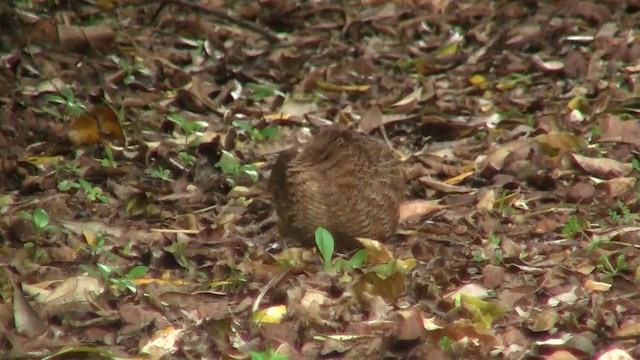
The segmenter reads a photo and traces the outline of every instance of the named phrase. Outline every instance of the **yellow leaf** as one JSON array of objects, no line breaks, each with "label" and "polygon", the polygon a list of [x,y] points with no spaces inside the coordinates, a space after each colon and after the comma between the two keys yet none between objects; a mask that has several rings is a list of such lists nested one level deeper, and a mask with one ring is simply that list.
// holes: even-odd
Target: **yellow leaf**
[{"label": "yellow leaf", "polygon": [[278,305],[256,311],[252,316],[252,321],[256,323],[269,323],[276,324],[280,322],[286,313],[287,310],[285,305]]},{"label": "yellow leaf", "polygon": [[343,85],[335,84],[320,80],[316,80],[316,86],[322,90],[328,91],[339,92],[366,92],[371,87],[368,85]]},{"label": "yellow leaf", "polygon": [[469,78],[469,82],[473,85],[479,88],[484,89],[487,87],[487,80],[484,75],[476,74]]}]

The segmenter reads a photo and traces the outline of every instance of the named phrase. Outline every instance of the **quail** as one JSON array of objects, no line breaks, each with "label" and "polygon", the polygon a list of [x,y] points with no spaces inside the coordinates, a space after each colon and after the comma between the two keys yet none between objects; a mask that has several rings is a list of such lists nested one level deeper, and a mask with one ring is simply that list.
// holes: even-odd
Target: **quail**
[{"label": "quail", "polygon": [[286,238],[297,240],[302,246],[315,247],[315,229],[320,226],[326,228],[333,236],[336,250],[341,251],[351,250],[360,247],[355,237],[363,237],[384,241],[388,239],[395,233],[398,223],[398,207],[404,192],[404,177],[399,162],[392,151],[382,142],[374,138],[338,125],[324,126],[306,143],[280,153],[275,161],[268,183],[277,217],[280,233]]}]

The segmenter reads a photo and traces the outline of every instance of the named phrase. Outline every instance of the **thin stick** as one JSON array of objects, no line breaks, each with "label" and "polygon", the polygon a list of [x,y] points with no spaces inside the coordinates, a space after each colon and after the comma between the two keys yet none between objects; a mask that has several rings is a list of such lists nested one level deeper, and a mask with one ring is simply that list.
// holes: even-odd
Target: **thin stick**
[{"label": "thin stick", "polygon": [[210,9],[194,3],[177,0],[164,0],[158,10],[158,12],[162,10],[166,4],[171,4],[186,7],[198,13],[209,15],[236,25],[242,28],[250,30],[264,37],[269,43],[274,44],[282,42],[271,30],[261,27],[254,23],[234,17],[221,10],[214,9]]}]

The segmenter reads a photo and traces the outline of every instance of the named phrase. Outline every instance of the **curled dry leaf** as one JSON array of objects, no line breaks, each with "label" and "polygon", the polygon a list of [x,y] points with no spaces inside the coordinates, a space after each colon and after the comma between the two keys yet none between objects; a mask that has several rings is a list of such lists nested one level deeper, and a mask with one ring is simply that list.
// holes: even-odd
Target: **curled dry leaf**
[{"label": "curled dry leaf", "polygon": [[[597,358],[597,360],[633,360],[633,357],[623,350],[621,349],[612,349],[608,350]],[[637,332],[636,335],[637,337]]]},{"label": "curled dry leaf", "polygon": [[410,219],[414,219],[422,217],[433,212],[438,211],[447,207],[446,205],[441,205],[429,200],[412,200],[410,201],[406,201],[401,203],[399,207],[399,221],[403,223]]},{"label": "curled dry leaf", "polygon": [[383,115],[379,108],[375,106],[373,106],[366,111],[363,115],[359,123],[359,128],[363,133],[368,134],[375,129],[383,125]]},{"label": "curled dry leaf", "polygon": [[584,140],[577,136],[567,132],[552,132],[554,133],[543,134],[536,136],[535,139],[537,143],[546,155],[551,156],[555,156],[559,154],[565,154],[568,152],[572,152],[585,146]]},{"label": "curled dry leaf", "polygon": [[632,189],[633,189],[638,179],[634,177],[619,177],[612,179],[608,180],[602,183],[597,186],[599,188],[605,189],[609,196],[613,198],[621,197],[626,194]]},{"label": "curled dry leaf", "polygon": [[123,130],[114,111],[108,106],[103,104],[95,107],[90,111],[76,118],[70,123],[67,135],[72,144],[76,146],[91,145],[97,144],[103,140],[107,140],[123,146],[126,142]]},{"label": "curled dry leaf", "polygon": [[530,59],[534,65],[539,71],[544,72],[557,72],[563,70],[564,66],[564,63],[558,60],[552,60],[546,61],[542,60],[539,56],[533,55]]},{"label": "curled dry leaf", "polygon": [[[428,176],[419,177],[419,181],[423,184],[437,191],[444,193],[472,193],[477,190],[470,188],[463,186],[458,186],[452,185],[439,181]],[[462,174],[459,176],[462,178],[472,175],[469,171],[468,173]]]},{"label": "curled dry leaf", "polygon": [[631,164],[627,163],[622,163],[612,159],[600,158],[591,158],[576,154],[572,154],[572,158],[576,164],[590,175],[600,178],[610,179],[628,175],[633,169]]},{"label": "curled dry leaf", "polygon": [[616,142],[627,143],[635,145],[640,145],[640,123],[637,121],[623,121],[613,114],[607,114],[602,117],[599,123],[602,134],[600,138],[600,142]]},{"label": "curled dry leaf", "polygon": [[547,355],[546,360],[577,360],[580,359],[568,351],[564,350],[560,350],[554,352],[548,356]]},{"label": "curled dry leaf", "polygon": [[518,139],[503,145],[495,149],[484,158],[478,158],[477,171],[485,176],[491,176],[503,169],[507,157],[515,151],[519,151],[530,148],[532,143],[530,139]]},{"label": "curled dry leaf", "polygon": [[106,48],[112,44],[115,38],[113,30],[104,26],[86,27],[82,27],[70,25],[58,25],[58,36],[63,49],[73,51],[78,51],[88,48],[89,46],[94,49],[102,49]]}]

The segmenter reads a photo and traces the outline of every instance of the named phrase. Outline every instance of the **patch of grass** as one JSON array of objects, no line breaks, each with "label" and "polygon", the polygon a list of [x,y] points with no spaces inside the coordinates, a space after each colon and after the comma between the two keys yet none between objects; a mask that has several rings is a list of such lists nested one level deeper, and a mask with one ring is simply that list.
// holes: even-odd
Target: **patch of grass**
[{"label": "patch of grass", "polygon": [[603,272],[604,278],[609,280],[618,275],[630,269],[630,265],[627,263],[625,254],[619,254],[615,257],[615,261],[616,262],[612,263],[608,255],[602,255],[599,260],[599,262],[596,267],[599,271]]},{"label": "patch of grass", "polygon": [[616,201],[616,209],[609,209],[608,214],[611,221],[614,225],[619,225],[628,224],[633,221],[633,215],[630,209],[621,201]]},{"label": "patch of grass", "polygon": [[567,222],[562,229],[562,233],[565,237],[569,238],[573,238],[579,235],[586,235],[583,230],[587,224],[582,223],[574,214],[568,218]]}]

